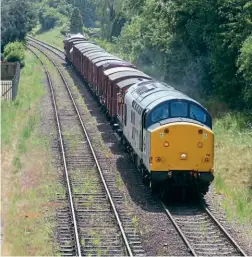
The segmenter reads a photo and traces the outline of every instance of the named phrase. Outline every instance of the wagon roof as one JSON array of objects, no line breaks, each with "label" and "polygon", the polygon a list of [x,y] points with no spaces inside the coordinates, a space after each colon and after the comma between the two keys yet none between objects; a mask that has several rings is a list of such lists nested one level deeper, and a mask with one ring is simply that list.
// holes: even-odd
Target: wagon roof
[{"label": "wagon roof", "polygon": [[131,78],[138,77],[147,78],[151,78],[151,77],[145,74],[144,73],[137,70],[133,71],[124,71],[115,73],[110,75],[109,78],[112,82],[113,81],[120,79],[121,80],[128,77],[130,78],[131,76]]},{"label": "wagon roof", "polygon": [[108,53],[103,50],[98,51],[100,52],[95,52],[87,53],[86,56],[88,58],[91,60],[98,57],[102,54],[106,54]]},{"label": "wagon roof", "polygon": [[96,65],[97,67],[104,66],[104,65],[110,63],[108,64],[115,63],[121,63],[125,62],[120,59],[116,57],[113,57],[113,55],[110,59],[110,57],[107,58],[102,61],[97,62]]},{"label": "wagon roof", "polygon": [[77,47],[78,45],[83,44],[89,44],[87,42],[81,39],[77,39],[74,41],[72,41],[73,45]]},{"label": "wagon roof", "polygon": [[112,55],[104,51],[105,52],[99,53],[94,53],[88,56],[88,58],[94,62],[96,62],[94,61],[101,58],[99,57],[103,57],[107,58],[111,56],[112,56]]},{"label": "wagon roof", "polygon": [[85,37],[81,35],[74,35],[74,36],[67,38],[65,38],[65,41],[71,42],[77,40],[83,40],[84,42],[85,38]]},{"label": "wagon roof", "polygon": [[75,45],[75,47],[79,49],[88,47],[89,46],[100,47],[96,45],[89,42],[81,42]]},{"label": "wagon roof", "polygon": [[93,63],[98,65],[99,63],[107,60],[120,60],[119,58],[110,54],[104,54],[106,53],[102,54],[98,57],[94,59],[93,58]]},{"label": "wagon roof", "polygon": [[146,78],[138,77],[134,77],[136,78],[131,78],[123,80],[117,83],[117,84],[119,88],[123,88],[127,86],[128,86],[141,82],[149,80],[152,80],[152,78]]},{"label": "wagon roof", "polygon": [[86,57],[91,54],[95,53],[99,53],[97,52],[101,53],[106,51],[99,49],[92,48],[94,49],[89,49],[85,51],[82,52],[82,55]]},{"label": "wagon roof", "polygon": [[[132,65],[129,63],[125,63],[126,65],[124,66],[115,67],[108,69],[105,71],[104,72],[105,75],[109,75],[115,73],[125,71],[135,71],[138,69],[130,67]],[[129,66],[126,66],[127,64]]]}]

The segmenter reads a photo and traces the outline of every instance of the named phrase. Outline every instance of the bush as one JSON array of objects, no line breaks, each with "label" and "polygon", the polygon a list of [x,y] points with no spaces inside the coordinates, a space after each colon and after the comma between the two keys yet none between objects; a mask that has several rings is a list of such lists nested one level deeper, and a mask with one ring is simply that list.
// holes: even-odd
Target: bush
[{"label": "bush", "polygon": [[20,62],[22,68],[24,65],[25,51],[25,47],[23,43],[21,42],[16,41],[7,44],[4,49],[4,59],[5,61],[14,62]]}]

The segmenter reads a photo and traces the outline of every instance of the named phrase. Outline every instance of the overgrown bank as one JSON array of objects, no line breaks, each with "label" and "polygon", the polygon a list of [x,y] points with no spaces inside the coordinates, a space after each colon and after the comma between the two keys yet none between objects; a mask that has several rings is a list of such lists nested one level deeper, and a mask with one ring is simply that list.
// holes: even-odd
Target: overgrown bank
[{"label": "overgrown bank", "polygon": [[252,171],[252,123],[243,113],[227,113],[224,117],[215,120],[214,124],[215,140],[215,169],[216,171],[214,183],[217,193],[222,194],[224,197],[221,203],[225,210],[229,218],[237,220],[243,224],[251,224],[249,229],[252,236]]},{"label": "overgrown bank", "polygon": [[57,254],[57,247],[54,245],[53,234],[55,223],[55,210],[57,205],[53,201],[55,200],[57,191],[60,191],[60,186],[56,183],[57,173],[52,165],[51,146],[51,137],[55,136],[55,133],[50,126],[50,131],[46,131],[45,123],[55,122],[44,114],[48,112],[45,101],[46,93],[43,70],[38,60],[31,53],[26,52],[25,59],[26,65],[21,71],[18,95],[15,101],[11,102],[2,101],[2,115],[1,119],[2,125],[2,170],[1,174],[2,178],[2,227],[3,239],[2,254],[11,256],[18,255],[44,255],[51,256]]}]

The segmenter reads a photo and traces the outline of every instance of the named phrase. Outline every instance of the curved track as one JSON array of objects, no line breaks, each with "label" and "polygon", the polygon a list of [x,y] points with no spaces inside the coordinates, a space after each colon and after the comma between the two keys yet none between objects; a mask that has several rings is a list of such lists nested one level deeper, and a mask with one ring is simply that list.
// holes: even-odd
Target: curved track
[{"label": "curved track", "polygon": [[[237,243],[231,236],[223,227],[217,220],[210,211],[205,205],[199,206],[175,206],[167,207],[162,201],[161,203],[167,215],[171,221],[184,242],[187,246],[191,254],[195,256],[205,256],[210,255],[225,256],[229,255],[236,256],[246,256],[245,252],[241,249]],[[63,52],[59,49],[41,41],[35,39],[29,38],[33,42],[52,52],[64,61],[64,57],[62,55]]]},{"label": "curved track", "polygon": [[[70,255],[78,254],[78,256],[91,254],[92,255],[125,255],[126,253],[130,256],[143,254],[140,241],[134,233],[134,228],[129,225],[127,227],[127,234],[125,231],[115,205],[114,199],[121,200],[116,195],[114,188],[111,189],[111,181],[106,182],[102,169],[95,152],[80,113],[65,78],[60,70],[51,58],[42,50],[37,48],[37,50],[44,54],[53,64],[57,70],[65,87],[65,92],[53,85],[52,78],[47,72],[48,80],[51,90],[57,122],[61,148],[62,157],[64,165],[67,188],[71,208],[71,214],[74,225],[75,237],[75,249]],[[66,136],[66,128],[78,126],[78,132],[77,145],[79,141],[80,146],[74,154],[69,151],[69,146]],[[69,105],[61,108],[59,100],[64,101],[64,105]],[[63,245],[62,247],[63,254],[67,255]],[[62,224],[70,221],[63,219]],[[82,174],[82,166],[85,166]],[[83,132],[81,136],[79,129]],[[29,45],[36,48],[36,45]],[[60,241],[64,242],[64,238]]]}]

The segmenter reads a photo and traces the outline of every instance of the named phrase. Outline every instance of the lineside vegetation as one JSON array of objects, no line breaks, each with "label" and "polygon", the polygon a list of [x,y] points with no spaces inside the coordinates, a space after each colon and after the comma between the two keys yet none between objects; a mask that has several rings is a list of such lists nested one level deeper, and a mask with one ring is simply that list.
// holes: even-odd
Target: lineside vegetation
[{"label": "lineside vegetation", "polygon": [[[57,173],[52,166],[51,143],[49,139],[42,130],[42,115],[43,109],[41,100],[46,92],[43,84],[45,79],[42,68],[38,60],[31,53],[26,52],[25,57],[26,65],[21,72],[18,95],[15,101],[10,102],[4,101],[1,102],[2,112],[1,120],[2,128],[1,134],[2,142],[2,207],[3,241],[2,254],[11,256],[20,255],[28,256],[31,255],[43,255],[52,256],[58,253],[53,238],[53,233],[55,225],[55,210],[58,205],[55,201],[57,192],[63,192],[63,188],[56,181],[57,177]],[[56,136],[56,132],[51,131],[52,134]]]}]

